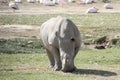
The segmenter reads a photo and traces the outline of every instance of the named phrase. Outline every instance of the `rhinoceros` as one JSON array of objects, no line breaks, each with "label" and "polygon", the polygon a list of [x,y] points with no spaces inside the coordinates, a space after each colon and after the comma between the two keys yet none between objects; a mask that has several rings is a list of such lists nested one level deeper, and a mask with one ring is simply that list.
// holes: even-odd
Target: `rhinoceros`
[{"label": "rhinoceros", "polygon": [[78,52],[81,45],[81,38],[80,33],[77,27],[76,26],[71,20],[64,17],[58,16],[59,17],[52,18],[42,24],[40,28],[40,37],[47,52],[48,57],[50,62],[49,67],[52,68],[54,69],[52,70],[58,71],[60,70],[64,72],[71,72],[75,70],[76,68],[74,64],[74,60],[76,55]]}]

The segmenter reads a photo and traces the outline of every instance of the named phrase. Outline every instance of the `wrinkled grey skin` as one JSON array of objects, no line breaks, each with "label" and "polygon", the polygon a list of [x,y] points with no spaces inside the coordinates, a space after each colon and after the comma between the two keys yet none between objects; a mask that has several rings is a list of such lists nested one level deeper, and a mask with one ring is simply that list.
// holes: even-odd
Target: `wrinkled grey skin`
[{"label": "wrinkled grey skin", "polygon": [[74,65],[74,59],[80,47],[81,43],[81,39],[79,30],[77,28],[74,23],[70,20],[66,18],[60,17],[61,16],[54,18],[52,18],[41,25],[40,32],[40,37],[42,41],[47,52],[47,53],[50,63],[49,67],[53,68],[55,71],[62,70],[64,72],[70,72],[75,70],[77,68]]}]

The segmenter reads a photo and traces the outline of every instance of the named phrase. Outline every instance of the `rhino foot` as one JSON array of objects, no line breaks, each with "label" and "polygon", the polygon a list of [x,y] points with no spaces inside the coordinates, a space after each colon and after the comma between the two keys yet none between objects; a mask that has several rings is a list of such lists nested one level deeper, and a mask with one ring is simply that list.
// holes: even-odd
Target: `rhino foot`
[{"label": "rhino foot", "polygon": [[52,68],[54,67],[54,65],[50,65],[47,67]]},{"label": "rhino foot", "polygon": [[54,71],[60,71],[62,69],[60,68],[54,68]]},{"label": "rhino foot", "polygon": [[61,66],[54,66],[54,71],[60,71],[61,70]]}]

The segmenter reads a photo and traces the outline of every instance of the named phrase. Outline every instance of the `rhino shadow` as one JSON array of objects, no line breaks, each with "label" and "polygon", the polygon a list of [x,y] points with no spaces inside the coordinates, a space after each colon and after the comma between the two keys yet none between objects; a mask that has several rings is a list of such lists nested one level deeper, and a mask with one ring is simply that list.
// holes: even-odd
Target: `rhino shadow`
[{"label": "rhino shadow", "polygon": [[103,77],[116,76],[117,74],[117,73],[109,71],[100,70],[88,69],[75,69],[77,70],[72,73],[75,74],[81,74],[92,75],[105,76]]}]

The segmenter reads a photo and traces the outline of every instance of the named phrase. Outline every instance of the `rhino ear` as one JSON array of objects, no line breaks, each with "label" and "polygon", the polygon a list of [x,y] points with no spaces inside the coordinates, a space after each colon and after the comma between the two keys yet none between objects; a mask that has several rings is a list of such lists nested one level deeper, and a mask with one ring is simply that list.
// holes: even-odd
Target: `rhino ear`
[{"label": "rhino ear", "polygon": [[75,38],[71,37],[70,41],[71,39],[71,41],[75,41]]}]

